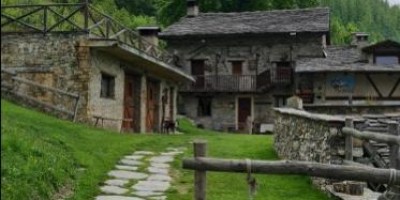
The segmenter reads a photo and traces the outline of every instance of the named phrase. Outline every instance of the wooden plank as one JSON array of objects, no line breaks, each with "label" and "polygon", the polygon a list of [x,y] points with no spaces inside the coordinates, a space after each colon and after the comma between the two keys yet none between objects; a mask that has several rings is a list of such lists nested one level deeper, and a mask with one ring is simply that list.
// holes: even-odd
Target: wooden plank
[{"label": "wooden plank", "polygon": [[[43,9],[43,7],[39,7],[39,8],[33,10],[23,15],[19,16],[15,18],[12,16],[7,15],[2,12],[1,15],[2,16],[3,16],[9,19],[11,21],[8,21],[4,23],[1,24],[2,27],[7,26],[7,25],[12,23],[15,22],[21,23],[25,25],[27,24],[25,23],[20,21],[20,19],[24,18],[37,12]],[[31,27],[31,25],[27,26],[30,27]]]},{"label": "wooden plank", "polygon": [[[345,134],[345,159],[348,160],[353,161],[353,139],[352,135]],[[345,126],[348,128],[354,128],[354,123],[352,118],[346,118],[345,121]]]},{"label": "wooden plank", "polygon": [[69,7],[83,5],[85,4],[81,3],[48,3],[46,4],[28,4],[10,5],[1,5],[1,8],[2,10],[14,8],[20,8],[35,7],[50,6],[65,7]]},{"label": "wooden plank", "polygon": [[79,95],[68,92],[66,92],[62,90],[46,86],[36,83],[35,82],[20,78],[16,77],[13,77],[12,79],[19,82],[34,86],[45,89],[51,91],[66,95],[74,98],[78,98],[79,96]]},{"label": "wooden plank", "polygon": [[360,139],[369,140],[373,140],[378,142],[382,142],[390,144],[400,144],[400,137],[396,136],[379,133],[371,132],[366,131],[362,132],[359,131],[351,128],[344,127],[341,132],[347,135],[352,135],[352,136]]},{"label": "wooden plank", "polygon": [[[304,175],[342,180],[347,180],[362,181],[378,183],[389,183],[391,180],[395,185],[400,185],[400,170],[395,170],[395,174],[388,169],[384,169],[349,166],[324,164],[320,163],[297,161],[272,161],[253,160],[251,172],[261,174],[271,174]],[[183,160],[183,168],[187,169],[207,171],[226,172],[247,173],[247,165],[245,160],[226,159],[208,158],[187,158]]]},{"label": "wooden plank", "polygon": [[364,142],[363,144],[363,148],[366,154],[370,157],[370,161],[371,161],[373,165],[379,168],[387,168],[387,164],[386,163],[383,159],[377,152],[372,145],[368,142]]},{"label": "wooden plank", "polygon": [[78,108],[80,97],[79,95],[78,98],[77,97],[75,103],[74,107],[73,122],[76,122],[77,112],[78,112]]},{"label": "wooden plank", "polygon": [[[389,167],[395,169],[400,169],[400,160],[399,155],[400,157],[399,150],[399,144],[391,144],[390,147],[390,151],[389,158],[390,162],[389,163]],[[390,122],[388,128],[388,130],[389,134],[394,136],[398,138],[400,138],[399,136],[400,134],[399,124],[394,122]]]},{"label": "wooden plank", "polygon": [[395,83],[388,96],[388,97],[392,97],[393,95],[400,83],[400,79],[399,77],[396,83]]},{"label": "wooden plank", "polygon": [[[201,170],[196,170],[194,176],[195,180],[194,181],[194,191],[195,189],[194,195],[194,199],[197,200],[205,200],[206,198],[206,172],[207,171],[199,169]],[[199,159],[203,157],[206,157],[207,152],[207,143],[204,141],[196,141],[193,143],[194,147],[194,160]]]}]

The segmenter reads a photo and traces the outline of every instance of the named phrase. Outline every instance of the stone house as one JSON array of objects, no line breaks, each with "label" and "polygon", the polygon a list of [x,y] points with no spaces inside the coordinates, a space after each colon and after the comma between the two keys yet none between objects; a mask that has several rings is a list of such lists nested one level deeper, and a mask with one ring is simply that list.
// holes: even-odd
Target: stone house
[{"label": "stone house", "polygon": [[305,109],[320,112],[337,114],[362,113],[377,113],[400,112],[400,43],[389,40],[382,41],[372,45],[368,43],[368,34],[364,33],[353,33],[353,44],[344,46],[328,46],[324,51],[325,55],[324,58],[305,58],[299,59],[296,63],[296,94],[302,98]]},{"label": "stone house", "polygon": [[[50,26],[47,21],[47,28],[35,30],[23,27],[15,31],[15,27],[7,27],[11,24],[19,21],[17,20],[2,23],[1,44],[1,69],[15,72],[17,76],[47,86],[80,95],[77,116],[78,121],[94,123],[100,119],[105,126],[119,130],[134,132],[155,132],[160,131],[162,121],[176,119],[178,85],[194,80],[191,76],[167,61],[173,59],[159,49],[157,35],[159,28],[149,27],[142,27],[135,31],[126,28],[115,23],[112,28],[96,29],[89,27],[100,27],[102,22],[109,20],[104,26],[114,23],[109,17],[103,17],[91,23],[87,16],[99,16],[99,15],[75,12],[85,17],[86,25],[81,27],[74,27],[71,29],[48,31]],[[39,91],[29,86],[15,88],[17,94],[28,94],[44,102],[66,109],[71,107],[71,102],[59,96],[48,91]],[[58,23],[66,23],[73,18],[67,18]],[[81,4],[75,4],[84,8],[89,5]],[[90,6],[86,11],[91,13]],[[3,13],[8,7],[4,6]],[[49,10],[48,6],[42,8]]]},{"label": "stone house", "polygon": [[329,27],[329,10],[325,8],[318,8],[291,10],[232,13],[200,13],[195,1],[189,0],[187,10],[187,15],[161,32],[158,36],[167,42],[169,51],[176,55],[176,64],[196,79],[195,84],[188,84],[180,90],[180,111],[188,116],[204,127],[219,130],[245,130],[251,120],[256,124],[273,122],[273,114],[272,107],[284,106],[286,99],[295,93],[295,81],[294,70],[296,62],[299,58],[324,58],[323,49],[330,42]]}]

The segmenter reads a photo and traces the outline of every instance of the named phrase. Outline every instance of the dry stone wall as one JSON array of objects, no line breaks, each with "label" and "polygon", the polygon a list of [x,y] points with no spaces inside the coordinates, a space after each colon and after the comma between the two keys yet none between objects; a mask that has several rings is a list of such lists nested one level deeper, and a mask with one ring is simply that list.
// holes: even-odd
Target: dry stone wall
[{"label": "dry stone wall", "polygon": [[[1,39],[1,68],[16,72],[18,77],[30,80],[43,85],[60,89],[80,95],[80,107],[77,118],[83,121],[87,118],[87,113],[85,109],[87,104],[87,100],[88,82],[90,69],[89,54],[89,48],[81,42],[86,36],[77,34],[49,34],[44,36],[43,34],[2,34]],[[17,89],[18,93],[26,94],[44,102],[50,103],[66,110],[73,111],[74,102],[71,98],[41,89],[23,84],[20,84]]]}]

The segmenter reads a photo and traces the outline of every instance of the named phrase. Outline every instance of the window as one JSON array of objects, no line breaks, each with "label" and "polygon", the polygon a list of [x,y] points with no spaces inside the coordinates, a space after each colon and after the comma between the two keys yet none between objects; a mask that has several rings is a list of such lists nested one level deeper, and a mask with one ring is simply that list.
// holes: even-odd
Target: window
[{"label": "window", "polygon": [[242,68],[243,61],[233,61],[231,62],[232,66],[232,74],[235,75],[242,75],[242,70],[243,66]]},{"label": "window", "polygon": [[276,63],[275,82],[280,83],[291,83],[292,81],[292,70],[291,63],[289,62],[278,62]]},{"label": "window", "polygon": [[104,73],[102,73],[101,76],[101,88],[100,97],[105,98],[114,98],[115,92],[115,77]]},{"label": "window", "polygon": [[380,55],[376,55],[375,58],[375,62],[376,64],[385,65],[390,65],[399,64],[399,57],[397,56],[385,55],[387,56]]},{"label": "window", "polygon": [[199,117],[206,116],[211,116],[211,110],[212,98],[210,97],[199,97],[198,100],[198,115]]},{"label": "window", "polygon": [[287,102],[288,101],[286,101],[288,97],[286,96],[275,96],[275,101],[274,106],[277,107],[282,107],[286,106]]}]

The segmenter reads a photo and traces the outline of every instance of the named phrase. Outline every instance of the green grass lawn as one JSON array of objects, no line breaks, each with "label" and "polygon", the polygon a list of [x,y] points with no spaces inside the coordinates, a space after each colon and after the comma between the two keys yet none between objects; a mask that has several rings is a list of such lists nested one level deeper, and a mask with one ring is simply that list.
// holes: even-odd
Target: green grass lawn
[{"label": "green grass lawn", "polygon": [[[209,156],[224,158],[245,158],[271,160],[278,159],[272,147],[273,140],[271,136],[229,134],[198,129],[194,127],[186,120],[181,120],[180,128],[184,135],[153,135],[121,134],[60,120],[50,116],[17,106],[2,99],[1,104],[1,199],[55,199],[59,197],[68,196],[72,199],[91,199],[99,193],[99,186],[107,177],[107,173],[123,155],[130,154],[136,150],[162,151],[169,147],[184,147],[188,149],[182,157],[191,157],[193,152],[191,142],[195,139],[203,139],[208,141],[208,152]],[[324,194],[313,188],[308,177],[298,176],[256,175],[259,187],[255,199],[319,200],[328,199]],[[224,173],[208,172],[207,199],[227,200],[248,199],[246,179],[246,174]],[[175,179],[173,186],[168,192],[168,199],[179,200],[192,199],[193,193],[193,171],[181,170],[181,160],[179,159],[173,163],[174,169],[172,173]]]}]

